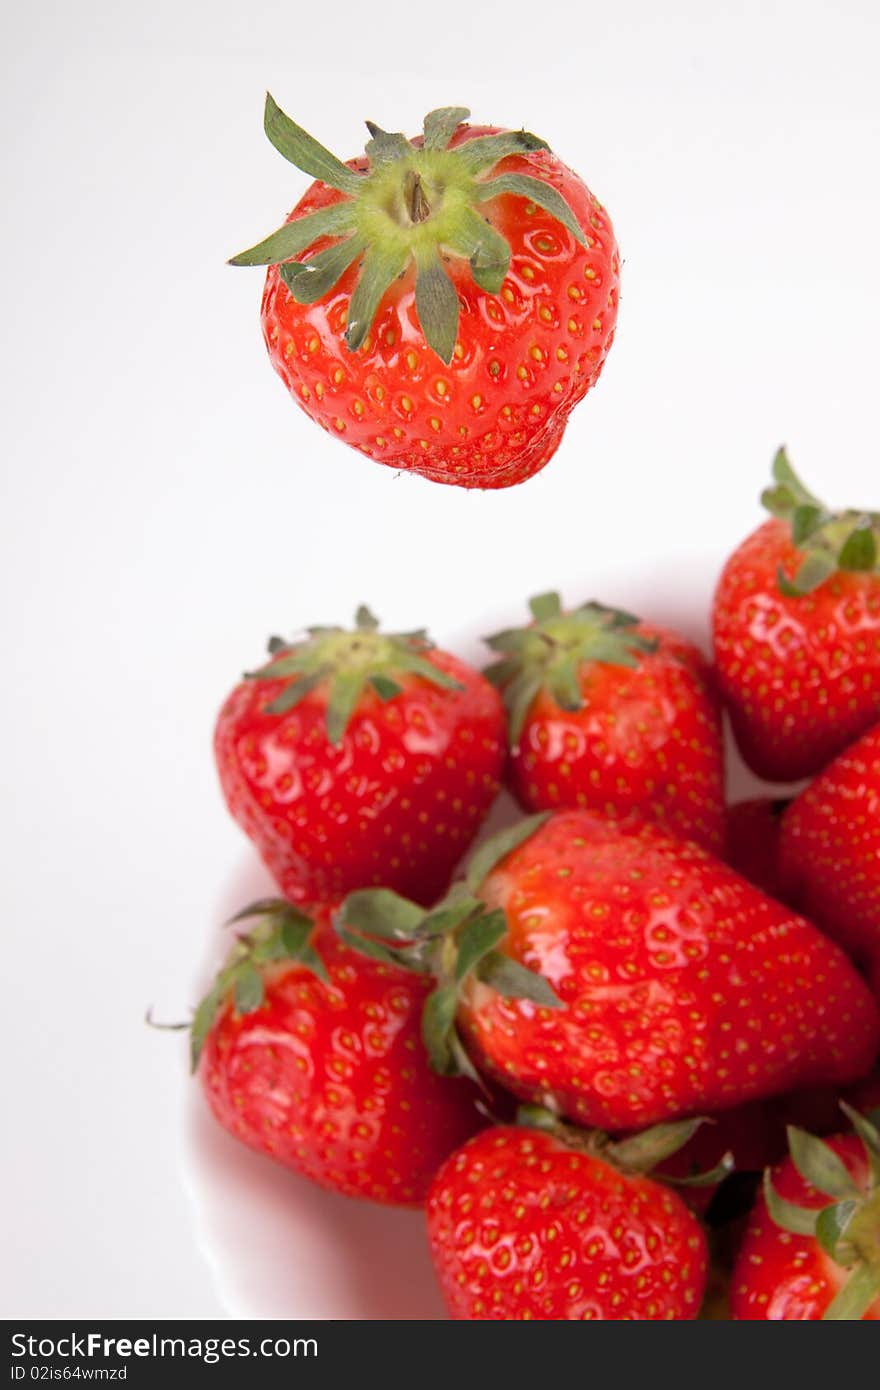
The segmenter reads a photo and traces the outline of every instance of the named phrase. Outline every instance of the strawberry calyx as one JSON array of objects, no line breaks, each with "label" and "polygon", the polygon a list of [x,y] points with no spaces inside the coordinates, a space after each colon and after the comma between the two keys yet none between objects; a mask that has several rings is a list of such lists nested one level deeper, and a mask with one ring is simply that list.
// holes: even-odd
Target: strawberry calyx
[{"label": "strawberry calyx", "polygon": [[780,568],[777,574],[778,587],[785,596],[798,597],[810,593],[837,571],[880,573],[880,512],[851,510],[832,512],[806,488],[791,466],[784,448],[779,448],[772,464],[773,485],[762,493],[762,505],[775,517],[790,524],[792,543],[802,552],[803,557],[795,574],[790,577]]},{"label": "strawberry calyx", "polygon": [[880,1293],[880,1131],[872,1115],[869,1119],[841,1100],[841,1107],[864,1146],[868,1167],[867,1183],[859,1185],[835,1150],[820,1139],[796,1127],[788,1126],[789,1149],[792,1161],[803,1179],[819,1192],[834,1200],[820,1208],[805,1208],[782,1197],[773,1185],[771,1168],[764,1173],[764,1196],[770,1218],[781,1228],[796,1235],[814,1238],[830,1260],[848,1272],[848,1278],[823,1314],[823,1320],[860,1320]]},{"label": "strawberry calyx", "polygon": [[[646,1175],[686,1145],[702,1125],[713,1122],[705,1116],[659,1123],[643,1131],[617,1139],[600,1129],[584,1129],[564,1122],[552,1111],[539,1105],[523,1105],[517,1108],[516,1124],[546,1132],[568,1147],[605,1161],[622,1173],[628,1175]],[[658,1175],[658,1180],[670,1185],[691,1187],[716,1185],[734,1170],[733,1154],[727,1152],[711,1170],[686,1176]]]},{"label": "strawberry calyx", "polygon": [[265,997],[265,970],[273,964],[284,960],[298,962],[326,983],[329,977],[320,956],[311,943],[315,923],[307,913],[281,899],[264,899],[251,904],[231,918],[229,925],[254,919],[258,922],[249,932],[239,934],[213,984],[196,1008],[190,1028],[191,1069],[195,1073],[205,1040],[222,1006],[231,998],[236,1015],[250,1014],[260,1007]]},{"label": "strawberry calyx", "polygon": [[461,684],[425,658],[434,645],[423,630],[393,634],[380,633],[377,620],[364,605],[356,612],[354,630],[324,626],[308,627],[306,641],[291,644],[278,637],[271,638],[267,647],[273,659],[260,669],[245,673],[245,680],[286,680],[284,688],[264,707],[269,714],[286,714],[323,682],[327,690],[326,730],[329,743],[338,745],[367,686],[385,703],[402,695],[401,677],[414,675],[440,689],[462,690]]},{"label": "strawberry calyx", "polygon": [[[496,165],[509,155],[549,150],[546,142],[523,130],[476,137],[449,149],[450,141],[471,113],[463,107],[440,108],[426,115],[422,135],[415,142],[366,122],[371,138],[366,144],[367,168],[358,171],[341,162],[290,119],[267,93],[264,117],[264,131],[275,148],[298,169],[343,194],[343,200],[284,224],[261,242],[231,259],[233,266],[279,265],[281,277],[297,303],[312,304],[328,293],[354,261],[361,266],[348,311],[345,341],[351,352],[362,346],[386,289],[412,264],[415,268],[415,308],[427,343],[446,364],[451,360],[458,330],[459,299],[444,264],[451,256],[466,259],[476,285],[491,295],[499,294],[510,263],[510,248],[482,208],[505,193],[519,196],[553,215],[582,246],[586,238],[567,202],[551,184],[532,176],[509,173],[490,176]],[[302,260],[292,260],[328,236],[334,243]]]},{"label": "strawberry calyx", "polygon": [[582,665],[597,662],[636,668],[642,655],[655,651],[657,642],[636,632],[640,620],[632,614],[591,601],[563,613],[559,593],[547,592],[528,601],[533,621],[527,626],[504,630],[485,639],[489,647],[503,657],[484,672],[501,692],[509,715],[511,741],[518,741],[532,703],[541,690],[547,690],[562,710],[576,712],[585,705],[579,678]]},{"label": "strawberry calyx", "polygon": [[335,928],[342,941],[366,956],[434,978],[435,986],[425,1002],[422,1020],[422,1035],[433,1069],[442,1075],[466,1075],[483,1084],[460,1039],[455,1020],[459,1001],[466,984],[475,978],[508,998],[528,999],[544,1009],[562,1006],[549,981],[498,949],[508,931],[504,910],[488,908],[478,895],[479,886],[494,866],[533,834],[548,817],[545,812],[527,819],[491,838],[471,858],[464,878],[430,911],[386,888],[359,890],[348,895],[335,918]]}]

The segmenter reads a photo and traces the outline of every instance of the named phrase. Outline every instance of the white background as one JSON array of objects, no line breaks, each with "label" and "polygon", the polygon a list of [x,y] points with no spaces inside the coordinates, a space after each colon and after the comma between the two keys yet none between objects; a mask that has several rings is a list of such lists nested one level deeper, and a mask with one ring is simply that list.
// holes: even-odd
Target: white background
[{"label": "white background", "polygon": [[[827,3],[470,3],[464,6],[175,0],[7,6],[2,23],[3,536],[3,928],[4,1316],[216,1316],[235,1306],[215,1285],[188,1191],[196,1181],[182,1140],[183,1042],[142,1026],[147,1004],[169,1018],[186,1014],[211,922],[248,856],[217,795],[209,747],[214,711],[238,672],[259,657],[265,635],[313,620],[344,620],[361,599],[398,627],[430,625],[438,640],[519,614],[525,595],[561,582],[570,599],[652,593],[656,617],[704,608],[721,559],[758,519],[756,500],[774,447],[784,438],[809,481],[838,500],[878,504],[880,21],[874,0]],[[263,89],[341,156],[361,148],[364,117],[415,133],[429,107],[462,102],[480,119],[540,132],[608,204],[625,258],[618,337],[601,384],[577,411],[559,455],[536,481],[506,493],[476,495],[396,476],[324,436],[292,404],[266,361],[258,324],[261,273],[227,269],[223,260],[276,225],[306,186],[261,136]]]}]

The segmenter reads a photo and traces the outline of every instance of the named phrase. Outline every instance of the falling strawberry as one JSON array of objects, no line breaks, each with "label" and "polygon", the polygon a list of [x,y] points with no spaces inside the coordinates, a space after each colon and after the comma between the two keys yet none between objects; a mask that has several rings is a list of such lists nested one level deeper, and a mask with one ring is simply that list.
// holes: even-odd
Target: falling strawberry
[{"label": "falling strawberry", "polygon": [[733,804],[728,807],[727,813],[724,858],[736,872],[770,896],[785,900],[785,891],[780,864],[780,844],[783,813],[790,802],[780,798],[760,797]]},{"label": "falling strawberry", "polygon": [[880,1320],[880,1133],[870,1121],[847,1106],[843,1107],[857,1133],[837,1135],[825,1142],[793,1127],[789,1131],[791,1157],[766,1174],[764,1194],[758,1201],[733,1274],[732,1309],[735,1320]]},{"label": "falling strawberry", "polygon": [[215,732],[215,753],[221,783],[231,814],[256,845],[284,894],[294,901],[324,901],[369,884],[387,884],[428,904],[445,891],[453,870],[476,833],[499,788],[505,753],[504,714],[499,696],[481,674],[453,656],[433,648],[423,633],[383,635],[366,609],[360,609],[355,631],[327,627],[311,628],[305,640],[288,645],[273,638],[270,662],[234,688],[220,712]]},{"label": "falling strawberry", "polygon": [[695,1319],[699,1312],[707,1277],[707,1244],[701,1228],[679,1197],[644,1174],[692,1125],[665,1127],[613,1144],[606,1135],[573,1131],[547,1117],[548,1131],[520,1125],[487,1129],[444,1162],[427,1197],[428,1234],[436,1273],[451,1316],[461,1320],[640,1320]]},{"label": "falling strawberry", "polygon": [[417,1205],[423,1201],[431,1178],[443,1159],[482,1125],[472,1082],[440,1077],[427,1066],[418,1027],[428,986],[411,972],[358,957],[337,939],[324,907],[309,916],[286,902],[266,901],[253,905],[234,920],[254,919],[257,925],[237,940],[228,960],[196,1012],[191,1032],[192,1060],[216,1120],[246,1145],[334,1191],[387,1203]]},{"label": "falling strawberry", "polygon": [[426,1009],[424,1033],[436,1069],[450,1073],[474,1063],[523,1100],[543,1104],[587,1125],[618,1132],[678,1116],[707,1114],[797,1087],[853,1080],[867,1073],[880,1046],[880,1012],[844,953],[805,920],[761,893],[693,842],[676,839],[652,824],[620,825],[588,812],[569,811],[529,819],[481,847],[471,860],[466,882],[428,913],[386,891],[353,893],[344,903],[336,925],[346,941],[377,954],[402,952],[411,968],[434,974],[438,983]]},{"label": "falling strawberry", "polygon": [[814,774],[880,717],[880,513],[853,511],[831,513],[802,486],[781,449],[772,465],[775,485],[764,493],[762,501],[773,517],[747,538],[727,562],[715,593],[713,621],[716,666],[721,693],[729,708],[737,741],[745,760],[756,773],[773,781],[794,781]]},{"label": "falling strawberry", "polygon": [[537,138],[526,132],[467,126],[468,110],[455,107],[432,111],[416,141],[369,126],[366,155],[343,164],[295,124],[267,96],[264,125],[269,140],[286,159],[315,180],[282,227],[231,263],[269,266],[263,300],[263,330],[271,360],[297,403],[326,430],[379,462],[438,481],[467,487],[498,488],[521,482],[547,464],[560,442],[570,411],[597,380],[613,338],[617,311],[619,260],[608,215],[580,179]]},{"label": "falling strawberry", "polygon": [[718,850],[724,835],[724,769],[720,716],[708,684],[708,667],[697,649],[675,634],[617,610],[590,602],[564,614],[556,592],[531,599],[532,624],[496,634],[487,644],[502,657],[486,674],[502,690],[509,713],[509,783],[519,803],[528,810],[586,807],[618,818],[634,812]]},{"label": "falling strawberry", "polygon": [[880,1001],[880,723],[838,757],[791,804],[783,817],[780,854],[781,870],[789,895],[833,940],[837,940],[872,980]]}]

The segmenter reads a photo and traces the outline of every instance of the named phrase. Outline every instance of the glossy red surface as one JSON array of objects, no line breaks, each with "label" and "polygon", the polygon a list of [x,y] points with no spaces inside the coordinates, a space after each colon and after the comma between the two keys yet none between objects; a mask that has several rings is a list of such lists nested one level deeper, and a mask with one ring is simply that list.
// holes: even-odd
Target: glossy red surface
[{"label": "glossy red surface", "polygon": [[706,1239],[697,1222],[677,1196],[648,1178],[622,1176],[605,1162],[572,1150],[541,1132],[514,1127],[486,1130],[443,1165],[428,1198],[428,1231],[435,1268],[452,1318],[463,1320],[685,1320],[697,1317],[705,1284],[707,1264]]},{"label": "glossy red surface", "polygon": [[719,688],[730,713],[740,752],[753,771],[770,780],[794,781],[816,773],[880,717],[880,577],[869,573],[837,573],[810,594],[787,598],[777,587],[778,568],[791,577],[802,557],[791,542],[788,524],[773,518],[760,527],[734,552],[723,570],[714,598],[713,621],[715,657]]},{"label": "glossy red surface", "polygon": [[477,981],[467,987],[460,1019],[476,1058],[500,1081],[525,1100],[548,1100],[573,1119],[613,1131],[639,1128],[673,1116],[707,1113],[805,1085],[854,1080],[869,1071],[880,1044],[880,1015],[870,993],[841,950],[805,920],[758,891],[691,841],[678,841],[652,825],[624,829],[586,812],[559,812],[491,872],[480,891],[486,902],[507,912],[509,954],[548,979],[564,1004],[556,1010],[502,997]]}]

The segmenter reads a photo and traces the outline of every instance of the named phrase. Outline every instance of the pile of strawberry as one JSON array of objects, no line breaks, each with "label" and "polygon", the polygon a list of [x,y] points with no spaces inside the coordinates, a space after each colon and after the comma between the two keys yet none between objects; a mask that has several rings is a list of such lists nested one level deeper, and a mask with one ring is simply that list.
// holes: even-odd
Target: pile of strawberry
[{"label": "pile of strawberry", "polygon": [[[880,1319],[880,1291],[880,1043],[880,516],[828,510],[804,489],[780,452],[765,502],[772,515],[727,560],[713,602],[714,664],[677,633],[594,601],[566,611],[554,593],[532,599],[530,621],[487,640],[495,659],[484,673],[432,645],[424,631],[387,635],[363,608],[352,631],[318,626],[296,641],[271,640],[268,662],[236,685],[215,726],[216,760],[227,805],[270,869],[281,895],[243,909],[230,955],[191,1023],[192,1060],[214,1116],[242,1142],[329,1189],[355,1197],[427,1208],[427,1236],[449,1313],[457,1319]],[[721,709],[726,708],[746,763],[770,782],[809,783],[792,794],[726,808]],[[526,817],[476,839],[505,783]]]}]

